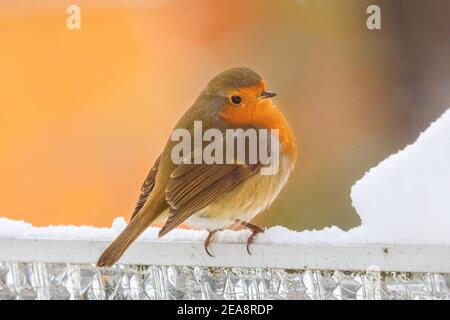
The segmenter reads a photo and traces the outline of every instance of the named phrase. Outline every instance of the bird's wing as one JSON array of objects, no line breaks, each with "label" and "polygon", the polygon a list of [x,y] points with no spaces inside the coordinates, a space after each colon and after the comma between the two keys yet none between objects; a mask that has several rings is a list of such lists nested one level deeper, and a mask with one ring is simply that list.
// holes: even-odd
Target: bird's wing
[{"label": "bird's wing", "polygon": [[166,223],[160,232],[160,237],[174,229],[194,213],[204,208],[228,192],[259,171],[262,165],[258,164],[245,165],[241,164],[213,164],[209,165],[205,164],[183,164],[173,170],[166,188],[166,200],[170,207],[169,217]]},{"label": "bird's wing", "polygon": [[160,160],[159,156],[149,173],[146,179],[142,185],[141,188],[141,193],[137,203],[134,211],[131,217],[131,221],[134,218],[144,205],[148,198],[155,184],[155,179],[158,169]]}]

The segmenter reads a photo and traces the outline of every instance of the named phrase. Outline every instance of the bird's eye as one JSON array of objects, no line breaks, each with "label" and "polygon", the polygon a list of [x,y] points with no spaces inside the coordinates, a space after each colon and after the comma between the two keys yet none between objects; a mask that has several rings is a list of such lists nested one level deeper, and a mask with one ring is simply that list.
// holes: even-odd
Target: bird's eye
[{"label": "bird's eye", "polygon": [[240,96],[234,95],[232,96],[231,97],[231,102],[236,105],[238,105],[242,102],[242,98]]}]

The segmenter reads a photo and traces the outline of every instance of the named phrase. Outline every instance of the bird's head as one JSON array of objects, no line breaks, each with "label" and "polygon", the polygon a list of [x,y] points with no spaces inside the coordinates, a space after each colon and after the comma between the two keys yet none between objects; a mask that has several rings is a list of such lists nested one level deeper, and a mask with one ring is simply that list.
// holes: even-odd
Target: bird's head
[{"label": "bird's head", "polygon": [[264,100],[276,96],[276,93],[268,91],[267,85],[264,79],[257,73],[248,68],[231,68],[219,74],[210,81],[206,90],[208,95],[213,96],[220,97],[224,107],[230,106],[235,108],[242,109],[248,107],[254,107]]},{"label": "bird's head", "polygon": [[231,68],[219,74],[210,81],[204,93],[205,96],[212,100],[216,101],[215,106],[215,112],[227,123],[235,127],[246,126],[265,128],[277,128],[278,126],[274,121],[280,112],[272,103],[272,98],[276,96],[275,92],[269,91],[266,81],[257,73],[248,68]]},{"label": "bird's head", "polygon": [[214,111],[227,123],[233,126],[241,126],[272,127],[267,122],[276,108],[272,103],[272,99],[277,93],[269,91],[266,81],[256,72],[248,68],[231,68],[219,74],[212,79],[203,93],[202,98],[216,103],[206,103],[204,107],[214,106]]},{"label": "bird's head", "polygon": [[198,119],[213,118],[223,123],[225,127],[242,128],[248,127],[270,129],[278,129],[283,151],[284,150],[292,154],[295,159],[295,140],[286,120],[280,110],[272,103],[272,98],[277,95],[268,89],[267,82],[257,73],[248,68],[231,68],[219,74],[213,78],[200,96],[196,104],[195,115]]}]

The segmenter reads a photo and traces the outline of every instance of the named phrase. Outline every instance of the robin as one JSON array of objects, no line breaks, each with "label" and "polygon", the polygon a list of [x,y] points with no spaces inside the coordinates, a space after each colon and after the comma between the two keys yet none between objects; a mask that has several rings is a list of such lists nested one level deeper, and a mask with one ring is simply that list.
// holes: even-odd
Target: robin
[{"label": "robin", "polygon": [[276,129],[279,146],[279,161],[278,170],[273,174],[264,176],[261,172],[265,165],[258,161],[252,164],[244,163],[206,164],[174,163],[172,153],[175,143],[170,139],[149,173],[141,188],[141,194],[128,225],[103,253],[96,264],[101,267],[113,265],[148,226],[160,216],[167,215],[167,221],[158,234],[160,238],[183,223],[195,228],[207,229],[209,233],[204,243],[205,250],[209,255],[208,246],[214,233],[228,227],[238,225],[249,228],[252,232],[247,241],[247,250],[250,255],[249,247],[256,235],[265,230],[249,222],[267,208],[281,191],[294,167],[297,153],[294,135],[281,111],[271,102],[276,93],[268,91],[267,84],[259,74],[247,68],[231,68],[219,74],[212,79],[191,107],[180,119],[174,129],[185,129],[192,132],[196,121],[201,121],[204,130],[214,128],[223,131],[229,129],[250,128],[257,129]]}]

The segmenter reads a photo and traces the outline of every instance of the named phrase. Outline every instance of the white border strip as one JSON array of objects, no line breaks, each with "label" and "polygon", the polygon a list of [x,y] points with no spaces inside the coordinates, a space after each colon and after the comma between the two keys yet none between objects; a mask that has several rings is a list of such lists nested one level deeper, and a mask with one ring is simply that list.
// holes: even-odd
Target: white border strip
[{"label": "white border strip", "polygon": [[[337,246],[325,245],[300,245],[256,244],[251,246],[252,256],[248,255],[245,244],[231,243],[211,243],[210,250],[216,257],[208,257],[201,242],[138,241],[132,245],[119,262],[123,264],[204,266],[211,267],[245,267],[268,268],[309,269],[338,270],[367,270],[417,272],[431,272],[450,273],[450,247],[446,246],[420,245],[341,245]],[[0,239],[0,261],[42,262],[59,263],[94,263],[110,241],[38,239]]]}]

